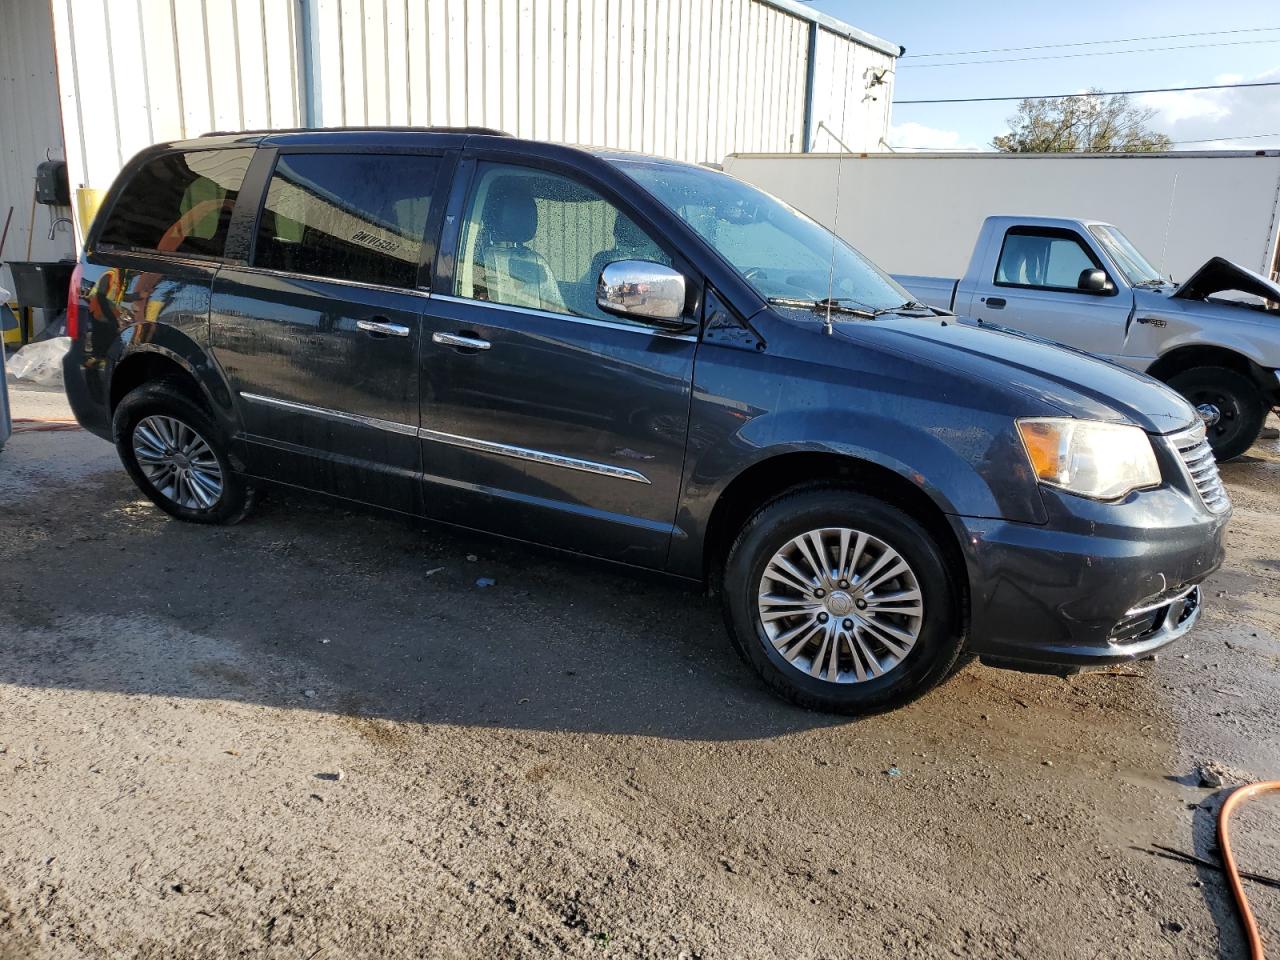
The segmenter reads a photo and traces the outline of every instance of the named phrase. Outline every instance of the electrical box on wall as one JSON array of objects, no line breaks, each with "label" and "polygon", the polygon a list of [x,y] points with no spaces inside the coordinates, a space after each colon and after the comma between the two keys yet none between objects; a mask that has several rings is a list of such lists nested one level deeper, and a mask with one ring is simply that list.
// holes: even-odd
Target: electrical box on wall
[{"label": "electrical box on wall", "polygon": [[53,206],[66,206],[70,204],[70,189],[66,162],[61,160],[47,160],[38,164],[36,178],[36,199],[38,203]]}]

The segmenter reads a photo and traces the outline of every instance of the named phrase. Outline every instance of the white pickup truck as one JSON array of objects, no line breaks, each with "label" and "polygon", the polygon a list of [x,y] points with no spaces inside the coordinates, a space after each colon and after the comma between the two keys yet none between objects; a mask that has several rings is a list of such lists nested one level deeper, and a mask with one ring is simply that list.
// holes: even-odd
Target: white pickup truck
[{"label": "white pickup truck", "polygon": [[1060,342],[1144,372],[1170,385],[1194,403],[1204,420],[1218,460],[1239,456],[1256,441],[1268,409],[1280,402],[1280,284],[1223,259],[1214,257],[1180,285],[1161,275],[1116,227],[1099,221],[1053,218],[994,216],[985,220],[963,279],[901,275],[894,277],[915,297],[930,306]]}]

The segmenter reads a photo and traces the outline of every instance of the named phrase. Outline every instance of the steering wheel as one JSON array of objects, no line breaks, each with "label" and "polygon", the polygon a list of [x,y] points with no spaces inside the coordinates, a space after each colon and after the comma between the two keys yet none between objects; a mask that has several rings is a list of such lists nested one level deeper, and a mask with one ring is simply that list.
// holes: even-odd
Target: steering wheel
[{"label": "steering wheel", "polygon": [[753,267],[746,270],[743,275],[748,281],[756,279],[767,279],[768,276],[765,270],[761,267]]}]

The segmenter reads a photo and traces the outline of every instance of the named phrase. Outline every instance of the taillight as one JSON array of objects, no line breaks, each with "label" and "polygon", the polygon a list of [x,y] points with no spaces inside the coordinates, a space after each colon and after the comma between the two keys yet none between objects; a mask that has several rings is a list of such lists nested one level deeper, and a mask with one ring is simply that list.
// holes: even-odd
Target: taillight
[{"label": "taillight", "polygon": [[73,342],[79,338],[80,291],[83,267],[82,263],[78,262],[75,267],[71,276],[69,287],[66,314],[66,334]]}]

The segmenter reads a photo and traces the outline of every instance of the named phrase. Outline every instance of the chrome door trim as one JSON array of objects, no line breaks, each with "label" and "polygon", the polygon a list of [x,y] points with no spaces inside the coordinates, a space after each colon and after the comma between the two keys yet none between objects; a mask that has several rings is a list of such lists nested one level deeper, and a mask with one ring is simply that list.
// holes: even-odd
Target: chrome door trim
[{"label": "chrome door trim", "polygon": [[365,416],[241,391],[240,398],[256,403],[369,427],[406,436],[418,436],[417,426]]},{"label": "chrome door trim", "polygon": [[356,325],[359,330],[370,333],[399,337],[408,337],[411,328],[401,324],[363,319],[357,321]]},{"label": "chrome door trim", "polygon": [[242,391],[239,397],[250,402],[336,420],[469,449],[638,483],[652,484],[647,477],[636,470],[513,445],[478,439],[350,413]]},{"label": "chrome door trim", "polygon": [[422,428],[416,432],[421,439],[430,440],[481,452],[493,454],[645,484],[652,484],[644,474],[630,469],[517,446],[489,441]]},{"label": "chrome door trim", "polygon": [[576,315],[515,306],[488,301],[475,300],[457,296],[434,293],[431,298],[436,301],[462,304],[489,310],[497,310],[605,328],[687,342],[697,342],[698,338],[696,335],[663,331],[646,325],[610,322]]},{"label": "chrome door trim", "polygon": [[286,271],[238,263],[224,264],[232,272],[246,273],[276,277],[284,279],[324,283],[331,283],[354,288],[426,298],[431,298],[431,291],[417,287],[410,288],[367,282],[344,278],[331,277],[292,271]]},{"label": "chrome door trim", "polygon": [[432,336],[432,341],[437,344],[476,350],[487,350],[491,348],[491,343],[487,340],[455,334],[436,332]]}]

